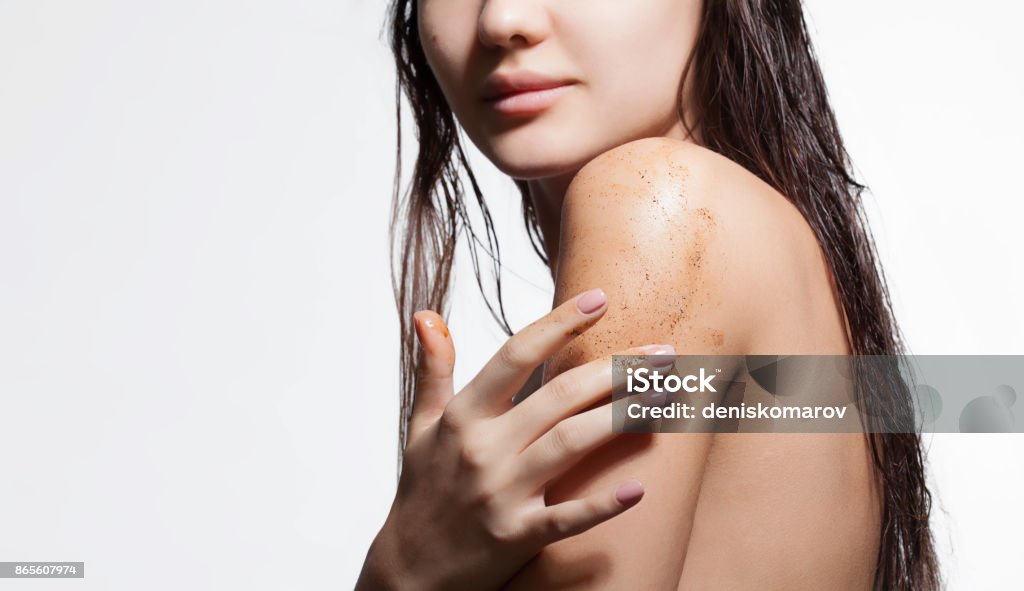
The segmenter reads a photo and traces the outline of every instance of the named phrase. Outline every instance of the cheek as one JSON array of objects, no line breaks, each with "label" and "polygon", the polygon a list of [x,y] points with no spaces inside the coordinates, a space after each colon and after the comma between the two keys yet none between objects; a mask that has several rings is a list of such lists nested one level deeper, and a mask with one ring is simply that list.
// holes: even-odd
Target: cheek
[{"label": "cheek", "polygon": [[460,99],[454,91],[464,85],[459,72],[464,72],[473,40],[471,35],[476,30],[466,24],[466,15],[472,12],[468,7],[453,11],[454,2],[429,2],[422,2],[418,20],[418,31],[422,47],[429,66],[453,110]]},{"label": "cheek", "polygon": [[[601,43],[594,43],[594,37],[580,34],[578,55],[587,55],[585,66],[590,76],[589,84],[602,117],[616,118],[625,122],[633,120],[639,126],[641,119],[674,118],[681,76],[688,57],[694,46],[699,22],[699,3],[672,3],[656,2],[660,10],[635,11],[626,19],[619,9],[617,18],[600,24],[606,32],[601,38]],[[589,30],[599,27],[595,23]]]}]

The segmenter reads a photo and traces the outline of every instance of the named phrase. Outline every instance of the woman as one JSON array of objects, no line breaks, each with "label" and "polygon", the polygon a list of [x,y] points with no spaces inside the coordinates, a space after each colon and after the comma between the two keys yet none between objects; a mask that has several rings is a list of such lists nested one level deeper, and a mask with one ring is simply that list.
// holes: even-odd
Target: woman
[{"label": "woman", "polygon": [[[368,555],[360,587],[553,589],[822,588],[933,589],[940,584],[927,520],[930,507],[919,436],[912,434],[665,434],[612,437],[607,405],[608,356],[647,343],[671,343],[642,353],[898,355],[903,348],[848,162],[797,0],[643,0],[639,2],[556,0],[395,0],[390,9],[400,84],[415,115],[420,149],[409,194],[395,209],[406,221],[396,288],[403,333],[403,469],[393,509]],[[469,221],[458,169],[464,167],[486,221],[486,242],[497,266],[498,248],[486,206],[461,148],[456,121],[485,156],[515,181],[522,195],[526,226],[539,256],[552,268],[556,305],[551,314],[516,334],[458,396],[451,396],[452,341],[435,310],[444,310],[456,236]],[[532,395],[513,407],[509,394],[521,388]],[[508,333],[499,287],[496,316]],[[543,370],[523,386],[535,365]]]}]

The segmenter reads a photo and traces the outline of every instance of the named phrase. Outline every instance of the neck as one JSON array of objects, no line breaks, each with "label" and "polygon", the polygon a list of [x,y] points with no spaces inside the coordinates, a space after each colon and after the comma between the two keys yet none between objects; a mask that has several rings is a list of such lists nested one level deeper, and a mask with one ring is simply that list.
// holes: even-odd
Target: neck
[{"label": "neck", "polygon": [[547,255],[549,267],[553,280],[556,276],[558,259],[561,224],[562,207],[568,186],[578,170],[573,170],[571,173],[527,181],[530,199],[532,203],[541,232],[545,254]]}]

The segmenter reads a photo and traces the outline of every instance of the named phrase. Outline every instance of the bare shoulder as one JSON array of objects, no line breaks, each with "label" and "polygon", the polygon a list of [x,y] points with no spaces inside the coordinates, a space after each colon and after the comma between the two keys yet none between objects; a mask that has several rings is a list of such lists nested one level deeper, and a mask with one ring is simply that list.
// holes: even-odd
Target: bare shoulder
[{"label": "bare shoulder", "polygon": [[635,326],[659,322],[672,329],[673,342],[696,353],[741,354],[772,348],[774,353],[837,352],[834,336],[793,331],[792,326],[812,326],[826,320],[835,329],[836,302],[826,261],[810,226],[793,204],[761,179],[726,157],[694,144],[668,138],[647,138],[620,145],[596,157],[580,170],[569,186],[563,206],[559,277],[566,283],[610,284],[626,310],[613,310],[621,321]]},{"label": "bare shoulder", "polygon": [[[570,185],[567,198],[586,199],[588,195],[601,194],[608,196],[617,194],[616,188],[627,188],[648,193],[672,193],[678,198],[716,207],[735,207],[766,206],[776,199],[786,200],[759,178],[731,160],[711,150],[692,143],[664,137],[655,137],[631,141],[604,152],[586,164],[577,174]],[[629,195],[617,196],[628,199]]]},{"label": "bare shoulder", "polygon": [[685,238],[694,233],[705,238],[714,238],[716,249],[706,254],[724,263],[729,258],[750,280],[787,270],[783,267],[802,252],[817,250],[817,243],[809,226],[793,204],[768,184],[738,164],[707,148],[670,138],[646,138],[621,145],[602,154],[590,162],[577,174],[569,188],[563,210],[574,220],[585,222],[580,216],[581,209],[603,211],[619,230],[635,237],[639,234],[670,232],[683,239],[673,241],[682,249],[696,246]]},{"label": "bare shoulder", "polygon": [[[633,346],[671,343],[679,354],[746,354],[761,331],[765,302],[764,285],[772,275],[753,256],[760,254],[751,235],[759,217],[779,217],[772,195],[728,161],[708,151],[674,140],[646,139],[621,145],[598,156],[579,171],[567,190],[563,207],[555,282],[555,305],[588,288],[602,287],[608,295],[608,309],[601,320],[544,363],[544,382],[567,370]],[[640,577],[653,588],[676,588],[682,569],[713,436],[700,432],[681,437],[670,434],[617,438],[592,454],[548,487],[547,500],[551,505],[613,488],[617,482],[638,477],[647,492],[639,506],[578,536],[550,545],[508,586],[509,590],[579,588],[582,580],[590,589],[630,589]]]},{"label": "bare shoulder", "polygon": [[[735,163],[708,150],[674,140],[656,138],[633,141],[603,153],[581,169],[571,183],[564,200],[556,274],[555,305],[593,286],[608,293],[608,309],[602,320],[549,359],[544,368],[544,382],[569,369],[632,346],[671,343],[679,354],[786,354],[823,351],[837,334],[835,301],[829,297],[828,273],[810,228],[786,198]],[[750,464],[770,466],[744,483],[761,485],[757,492],[780,490],[778,474],[791,474],[764,460],[763,439],[731,439],[733,447],[712,457],[713,435],[705,433],[621,436],[595,451],[548,487],[546,500],[550,505],[609,490],[627,478],[639,478],[647,491],[642,502],[627,512],[584,533],[548,546],[504,588],[513,591],[524,589],[625,589],[643,579],[650,588],[675,589],[689,554],[735,557],[734,537],[707,539],[706,531],[750,532],[728,520],[760,506],[725,503],[721,518],[709,513],[705,477],[725,492],[719,498],[734,499],[735,458],[751,458]],[[829,462],[837,456],[821,453],[823,441],[804,439],[802,448]],[[807,500],[805,495],[793,494],[776,498]],[[778,532],[777,522],[757,531]],[[695,532],[698,552],[690,543]],[[703,519],[703,529],[693,525]]]}]

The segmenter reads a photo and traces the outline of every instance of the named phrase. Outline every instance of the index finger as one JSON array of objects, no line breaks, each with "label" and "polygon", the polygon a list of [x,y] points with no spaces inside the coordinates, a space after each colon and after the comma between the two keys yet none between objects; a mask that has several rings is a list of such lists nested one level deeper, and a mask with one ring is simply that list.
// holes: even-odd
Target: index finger
[{"label": "index finger", "polygon": [[526,382],[535,368],[597,322],[607,310],[607,298],[603,290],[595,288],[570,299],[510,337],[469,383],[464,390],[469,396],[457,395],[451,404],[464,405],[471,414],[497,416],[511,407],[513,396]]},{"label": "index finger", "polygon": [[498,420],[515,426],[512,432],[522,440],[520,450],[524,448],[565,418],[606,402],[611,394],[625,390],[626,374],[625,367],[646,367],[662,369],[674,359],[675,351],[671,344],[631,348],[614,354],[624,358],[620,370],[615,372],[612,354],[569,369],[540,388],[532,395],[510,410]]}]

